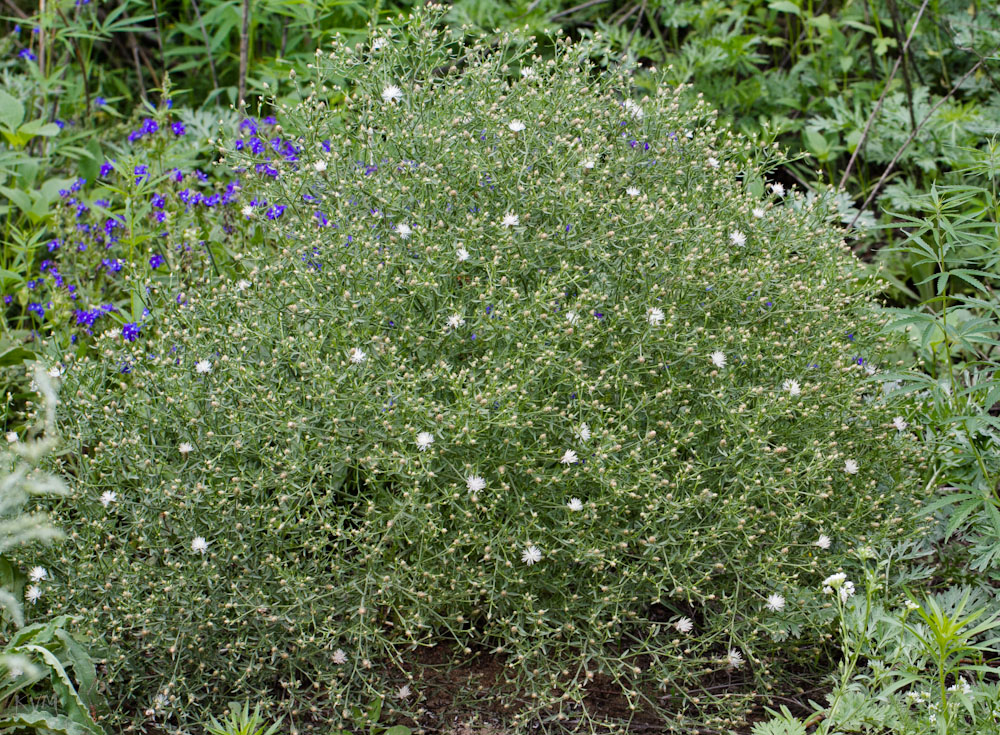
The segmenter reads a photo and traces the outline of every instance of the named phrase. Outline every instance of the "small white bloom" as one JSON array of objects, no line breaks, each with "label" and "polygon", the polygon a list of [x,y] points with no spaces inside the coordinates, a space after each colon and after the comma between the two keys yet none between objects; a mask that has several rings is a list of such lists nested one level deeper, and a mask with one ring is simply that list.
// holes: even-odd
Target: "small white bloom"
[{"label": "small white bloom", "polygon": [[48,370],[48,376],[52,378],[59,378],[64,374],[64,369],[59,365],[55,365]]},{"label": "small white bloom", "polygon": [[578,461],[578,457],[576,452],[572,449],[568,449],[561,458],[560,462],[567,465],[572,464]]},{"label": "small white bloom", "polygon": [[570,510],[575,512],[583,510],[583,503],[579,498],[573,497],[568,501],[567,505]]},{"label": "small white bloom", "polygon": [[37,585],[31,585],[26,589],[25,596],[28,601],[35,605],[42,595],[42,589]]},{"label": "small white bloom", "polygon": [[416,443],[419,450],[424,451],[430,447],[430,445],[434,443],[434,436],[429,432],[419,432],[416,438]]},{"label": "small white bloom", "polygon": [[906,430],[908,424],[902,416],[896,416],[893,421],[893,425],[897,430],[901,432]]},{"label": "small white bloom", "polygon": [[465,324],[464,318],[457,314],[449,317],[447,321],[448,326],[453,329],[457,329]]},{"label": "small white bloom", "polygon": [[906,609],[909,611],[913,611],[919,609],[919,605],[913,601],[909,599],[907,599],[904,604]]},{"label": "small white bloom", "polygon": [[831,545],[831,540],[828,536],[824,534],[820,534],[818,538],[813,544],[823,550],[829,549]]},{"label": "small white bloom", "polygon": [[720,164],[719,160],[714,157],[710,157],[707,159],[707,163],[711,168],[716,169],[718,168]]},{"label": "small white bloom", "polygon": [[5,434],[6,441],[10,444],[15,443],[19,441],[19,435],[14,431],[10,431]]},{"label": "small white bloom", "polygon": [[768,596],[766,602],[766,608],[773,612],[779,612],[783,610],[785,606],[785,599],[782,595],[774,593]]},{"label": "small white bloom", "polygon": [[844,466],[844,471],[849,474],[853,475],[858,473],[859,469],[859,465],[855,460],[851,459],[846,459]]},{"label": "small white bloom", "polygon": [[456,254],[459,261],[462,262],[469,260],[470,256],[469,252],[463,247],[457,248]]},{"label": "small white bloom", "polygon": [[855,594],[855,588],[854,583],[850,581],[847,581],[840,587],[839,592],[841,602],[846,602],[849,598]]},{"label": "small white bloom", "polygon": [[693,629],[693,621],[687,617],[682,617],[673,623],[673,627],[679,632],[683,634],[689,634]]},{"label": "small white bloom", "polygon": [[571,325],[575,325],[579,320],[578,315],[573,311],[569,311],[566,315],[567,320]]},{"label": "small white bloom", "polygon": [[785,192],[785,187],[780,183],[771,183],[770,187],[773,193],[777,196],[783,196]]},{"label": "small white bloom", "polygon": [[846,580],[846,574],[841,572],[842,573],[836,573],[823,580],[822,584],[825,593],[829,594],[830,590],[839,588]]},{"label": "small white bloom", "polygon": [[589,160],[584,160],[581,164],[585,169],[589,170],[594,168],[596,164],[595,161],[587,159]]},{"label": "small white bloom", "polygon": [[116,492],[108,490],[103,493],[100,498],[100,502],[102,503],[103,507],[107,508],[109,505],[117,500],[117,496]]},{"label": "small white bloom", "polygon": [[394,85],[387,85],[382,92],[382,98],[385,103],[389,104],[397,102],[402,99],[403,94],[400,88]]},{"label": "small white bloom", "polygon": [[647,313],[647,321],[652,326],[658,326],[664,322],[665,318],[663,310],[658,307],[651,307]]},{"label": "small white bloom", "polygon": [[542,559],[542,553],[535,545],[529,545],[523,550],[521,557],[522,562],[530,566],[538,562]]},{"label": "small white bloom", "polygon": [[625,111],[631,114],[635,119],[642,119],[644,114],[640,105],[631,99],[626,99],[624,102],[624,107]]},{"label": "small white bloom", "polygon": [[729,650],[727,657],[727,662],[730,667],[736,669],[740,668],[744,662],[744,659],[741,652],[735,648]]},{"label": "small white bloom", "polygon": [[195,364],[195,369],[197,373],[202,374],[207,374],[212,371],[213,365],[211,361],[207,360],[201,360]]},{"label": "small white bloom", "polygon": [[466,478],[468,492],[475,493],[481,492],[486,487],[486,483],[485,479],[477,475],[471,475]]},{"label": "small white bloom", "polygon": [[332,656],[332,662],[336,665],[341,665],[347,662],[347,655],[342,649],[338,648],[334,652]]},{"label": "small white bloom", "polygon": [[870,376],[874,375],[878,370],[876,366],[872,364],[866,364],[864,367],[866,374]]},{"label": "small white bloom", "polygon": [[252,285],[250,281],[246,279],[241,279],[236,283],[236,287],[239,291],[243,291],[247,289]]},{"label": "small white bloom", "polygon": [[314,169],[320,173],[324,172],[327,168],[327,163],[321,159],[314,162]]},{"label": "small white bloom", "polygon": [[514,119],[508,124],[508,128],[513,132],[518,132],[523,131],[526,127],[522,121]]},{"label": "small white bloom", "polygon": [[401,239],[407,239],[411,236],[412,232],[411,227],[406,224],[399,224],[396,229],[397,232]]},{"label": "small white bloom", "polygon": [[188,442],[181,442],[178,446],[178,450],[183,456],[195,450],[192,444]]},{"label": "small white bloom", "polygon": [[45,580],[48,576],[48,572],[44,567],[40,566],[35,566],[30,570],[29,574],[29,578],[34,582],[39,582]]},{"label": "small white bloom", "polygon": [[746,235],[741,232],[737,230],[730,234],[730,240],[733,244],[737,246],[741,246],[745,245],[746,241]]},{"label": "small white bloom", "polygon": [[253,206],[248,204],[244,206],[241,210],[241,212],[245,218],[250,218],[254,216],[255,210]]},{"label": "small white bloom", "polygon": [[208,543],[204,537],[196,536],[191,543],[191,548],[193,552],[204,555],[208,548]]},{"label": "small white bloom", "polygon": [[720,369],[725,367],[727,363],[727,359],[725,354],[720,351],[716,351],[711,354],[710,358],[715,367]]},{"label": "small white bloom", "polygon": [[575,431],[575,435],[579,441],[584,442],[588,441],[592,435],[590,428],[588,424],[584,422],[579,425]]},{"label": "small white bloom", "polygon": [[519,215],[509,212],[503,216],[501,223],[502,226],[507,227],[514,227],[519,225]]},{"label": "small white bloom", "polygon": [[530,67],[522,67],[520,73],[523,78],[533,78],[537,76],[537,74],[534,68],[529,66]]},{"label": "small white bloom", "polygon": [[764,208],[757,207],[752,210],[753,217],[760,219],[764,217],[766,213]]},{"label": "small white bloom", "polygon": [[800,385],[797,380],[791,379],[786,379],[782,385],[782,389],[790,394],[791,397],[799,396],[801,392]]},{"label": "small white bloom", "polygon": [[397,698],[401,700],[407,700],[411,695],[411,688],[409,684],[405,684],[397,690]]},{"label": "small white bloom", "polygon": [[630,196],[639,196],[641,192],[638,187],[633,186],[629,186],[631,187],[626,188],[626,193]]},{"label": "small white bloom", "polygon": [[350,350],[349,355],[349,359],[351,363],[356,364],[361,364],[366,360],[367,356],[365,352],[359,347],[355,347]]},{"label": "small white bloom", "polygon": [[377,52],[388,45],[388,40],[383,37],[378,37],[373,40],[371,48],[373,52]]}]

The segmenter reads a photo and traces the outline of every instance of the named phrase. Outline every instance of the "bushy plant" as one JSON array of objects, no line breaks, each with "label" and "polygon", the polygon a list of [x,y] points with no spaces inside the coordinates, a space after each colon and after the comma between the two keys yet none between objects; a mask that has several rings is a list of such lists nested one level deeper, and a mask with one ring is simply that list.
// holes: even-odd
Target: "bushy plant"
[{"label": "bushy plant", "polygon": [[814,644],[836,611],[818,583],[841,568],[854,545],[907,535],[920,495],[908,484],[906,465],[921,461],[918,448],[870,378],[885,347],[871,281],[850,253],[820,200],[790,208],[764,177],[776,156],[715,125],[710,110],[661,85],[634,99],[628,68],[603,74],[589,62],[595,47],[555,39],[556,57],[544,63],[516,37],[466,43],[433,28],[434,15],[390,28],[364,47],[336,44],[317,57],[317,77],[302,89],[305,103],[278,116],[296,155],[267,162],[247,147],[232,155],[258,205],[244,214],[280,243],[278,252],[251,244],[241,258],[246,277],[197,291],[148,323],[133,343],[109,334],[67,370],[75,452],[62,460],[90,500],[65,512],[80,534],[61,601],[84,614],[114,648],[106,669],[119,704],[144,710],[158,691],[158,716],[179,722],[239,691],[261,692],[262,705],[285,711],[296,728],[346,715],[350,686],[404,684],[396,705],[417,708],[423,694],[417,647],[448,643],[458,661],[489,657],[502,664],[514,724],[530,715],[577,720],[586,714],[589,688],[612,685],[631,709],[666,710],[678,717],[707,703],[696,688],[710,676],[724,676],[752,691],[802,654],[801,637]]}]

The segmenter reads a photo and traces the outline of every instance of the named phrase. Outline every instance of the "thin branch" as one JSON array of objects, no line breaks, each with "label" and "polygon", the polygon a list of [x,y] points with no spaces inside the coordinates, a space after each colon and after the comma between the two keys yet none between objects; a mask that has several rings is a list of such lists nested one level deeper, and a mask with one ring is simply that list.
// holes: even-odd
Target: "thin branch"
[{"label": "thin branch", "polygon": [[550,17],[550,21],[554,21],[559,18],[573,13],[577,11],[607,2],[610,0],[589,0],[581,4],[560,12]]},{"label": "thin branch", "polygon": [[209,39],[200,11],[198,0],[192,0],[192,4],[201,32],[206,49],[210,70],[213,81],[213,89],[217,90],[219,86],[217,74]]},{"label": "thin branch", "polygon": [[[852,228],[865,209],[869,206],[892,171],[901,156],[938,109],[949,99],[953,96],[960,86],[984,63],[985,59],[981,59],[958,80],[948,93],[935,104],[898,150],[867,198],[849,224],[848,229]],[[1000,45],[989,54],[991,56],[1000,50]]]},{"label": "thin branch", "polygon": [[239,87],[238,88],[238,106],[241,111],[245,103],[246,87],[246,81],[248,65],[249,41],[250,0],[243,0],[242,7],[242,23],[240,39]]},{"label": "thin branch", "polygon": [[[89,82],[85,63],[76,38],[70,36],[71,45],[81,72],[81,76],[83,84],[85,96],[85,117],[89,119],[91,105],[90,98]],[[57,5],[56,9],[58,14],[66,26],[70,25],[68,20],[61,9]]]},{"label": "thin branch", "polygon": [[900,55],[897,59],[881,94],[874,108],[867,121],[860,138],[850,159],[839,184],[838,189],[843,189],[850,174],[852,168],[864,145],[870,129],[880,110],[894,77],[898,70],[914,35],[922,15],[930,0],[924,0],[911,26],[910,31]]},{"label": "thin branch", "polygon": [[647,0],[642,0],[641,6],[637,14],[637,19],[623,49],[623,58],[627,58],[628,50],[641,22],[642,22],[643,16],[647,6]]}]

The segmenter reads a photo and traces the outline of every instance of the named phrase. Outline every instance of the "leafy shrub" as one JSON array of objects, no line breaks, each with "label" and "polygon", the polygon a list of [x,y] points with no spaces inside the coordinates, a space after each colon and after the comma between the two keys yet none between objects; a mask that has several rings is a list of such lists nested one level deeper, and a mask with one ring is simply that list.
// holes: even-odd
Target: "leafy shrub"
[{"label": "leafy shrub", "polygon": [[[65,597],[113,647],[107,674],[122,707],[144,708],[159,691],[161,716],[179,721],[248,688],[304,726],[346,713],[349,686],[404,682],[399,701],[420,702],[422,670],[412,648],[451,641],[458,657],[495,656],[522,711],[577,719],[594,678],[619,686],[630,706],[683,711],[700,703],[686,687],[716,673],[767,684],[801,647],[786,638],[815,640],[836,612],[818,583],[845,563],[853,545],[907,535],[920,494],[909,487],[903,460],[920,454],[868,378],[886,347],[872,287],[818,200],[788,208],[764,177],[773,155],[713,124],[711,112],[663,86],[634,102],[628,73],[600,74],[588,60],[594,49],[556,39],[557,57],[544,64],[515,38],[463,45],[424,19],[390,30],[369,47],[333,46],[297,108],[282,110],[282,126],[296,141],[295,155],[265,163],[247,147],[232,156],[258,204],[244,214],[279,242],[279,253],[254,244],[240,255],[247,278],[198,291],[150,322],[135,342],[98,337],[99,353],[72,363],[66,378],[73,401],[75,454],[63,460],[91,501],[66,513],[80,531],[79,552],[67,563]],[[334,108],[341,82],[358,89]]]}]

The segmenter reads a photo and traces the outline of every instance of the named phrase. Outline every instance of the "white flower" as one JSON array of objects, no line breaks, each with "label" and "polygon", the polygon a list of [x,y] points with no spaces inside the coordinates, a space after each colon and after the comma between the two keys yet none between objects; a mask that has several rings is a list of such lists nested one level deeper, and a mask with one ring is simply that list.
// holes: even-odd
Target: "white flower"
[{"label": "white flower", "polygon": [[455,329],[459,328],[465,324],[464,318],[457,314],[449,317],[447,321],[448,327]]},{"label": "white flower", "polygon": [[631,187],[626,188],[626,193],[631,196],[639,196],[641,192],[638,187],[633,186],[629,186]]},{"label": "white flower", "polygon": [[100,502],[102,503],[103,507],[107,508],[109,505],[117,500],[117,496],[116,492],[108,490],[103,493],[100,498]]},{"label": "white flower", "polygon": [[355,347],[350,350],[349,355],[349,359],[351,363],[356,364],[361,364],[366,360],[367,356],[365,352],[359,347]]},{"label": "white flower", "polygon": [[647,321],[652,326],[658,326],[664,322],[665,318],[663,310],[658,307],[651,307],[647,313]]},{"label": "white flower", "polygon": [[195,450],[192,444],[188,442],[181,442],[178,446],[178,450],[183,456]]},{"label": "white flower", "polygon": [[456,254],[459,261],[462,262],[467,261],[470,257],[470,253],[463,247],[457,248]]},{"label": "white flower", "polygon": [[719,160],[714,157],[709,157],[707,160],[707,164],[714,169],[718,168],[720,164]]},{"label": "white flower", "polygon": [[864,371],[865,369],[866,374],[870,376],[875,374],[878,370],[875,365],[869,363],[864,366]]},{"label": "white flower", "polygon": [[785,598],[779,594],[773,593],[768,596],[766,602],[766,608],[773,612],[779,612],[783,610],[785,606]]},{"label": "white flower", "polygon": [[744,662],[744,660],[741,652],[735,648],[729,650],[726,661],[730,667],[736,669],[740,668]]},{"label": "white flower", "polygon": [[859,465],[855,460],[851,459],[846,459],[844,466],[844,471],[849,474],[853,475],[858,473],[859,469]]},{"label": "white flower", "polygon": [[752,211],[753,216],[759,219],[765,217],[765,209],[760,207],[755,207]]},{"label": "white flower", "polygon": [[507,227],[514,227],[519,225],[519,215],[509,212],[503,216],[501,223],[502,226]]},{"label": "white flower", "polygon": [[254,214],[255,211],[253,206],[248,204],[244,206],[241,210],[241,212],[245,218],[251,218]]},{"label": "white flower", "polygon": [[210,373],[213,367],[212,362],[208,360],[201,360],[195,364],[195,369],[197,373],[202,374],[206,374]]},{"label": "white flower", "polygon": [[523,550],[521,557],[522,562],[530,566],[538,562],[542,559],[542,553],[535,545],[529,545]]},{"label": "white flower", "polygon": [[208,543],[204,537],[196,536],[191,543],[191,548],[193,552],[204,555],[208,548]]},{"label": "white flower", "polygon": [[839,591],[840,598],[842,603],[846,603],[847,599],[848,599],[855,594],[855,588],[854,583],[850,581],[846,581],[840,588]]},{"label": "white flower", "polygon": [[508,124],[508,128],[513,132],[518,132],[523,131],[526,127],[522,121],[514,119]]},{"label": "white flower", "polygon": [[710,358],[715,367],[720,369],[725,367],[727,363],[727,359],[725,354],[720,351],[716,351],[711,354]]},{"label": "white flower", "polygon": [[773,193],[777,196],[783,196],[785,192],[785,189],[783,185],[779,183],[771,183],[770,186]]},{"label": "white flower", "polygon": [[485,479],[477,475],[471,475],[466,478],[467,489],[472,493],[477,493],[481,491],[486,487],[486,483]]},{"label": "white flower", "polygon": [[416,443],[419,450],[424,451],[434,443],[434,436],[429,432],[419,432],[416,438]]},{"label": "white flower", "polygon": [[522,67],[520,73],[523,78],[533,78],[537,76],[537,74],[534,68],[529,66],[530,67]]},{"label": "white flower", "polygon": [[730,240],[733,244],[737,246],[741,246],[745,245],[746,241],[746,235],[741,232],[737,230],[730,234]]},{"label": "white flower", "polygon": [[42,589],[37,585],[32,585],[27,588],[25,595],[26,599],[33,604],[37,603],[42,595]]},{"label": "white flower", "polygon": [[595,168],[595,161],[587,159],[589,160],[584,160],[581,164],[584,168],[589,170]]},{"label": "white flower", "polygon": [[566,319],[571,325],[575,325],[579,320],[578,315],[573,311],[569,311],[566,315]]},{"label": "white flower", "polygon": [[34,582],[38,582],[44,580],[48,577],[48,572],[44,567],[40,566],[35,566],[30,570],[29,574],[29,578]]},{"label": "white flower", "polygon": [[399,224],[396,229],[401,239],[408,239],[412,233],[411,227],[406,224]]},{"label": "white flower", "polygon": [[394,103],[402,99],[403,95],[401,89],[394,85],[387,85],[382,92],[382,98],[385,103]]},{"label": "white flower", "polygon": [[334,652],[332,656],[332,662],[336,665],[341,665],[347,662],[347,655],[342,649],[338,648]]},{"label": "white flower", "polygon": [[568,449],[561,458],[560,462],[567,465],[572,464],[578,461],[578,457],[576,452],[572,449]]},{"label": "white flower", "polygon": [[575,431],[575,435],[579,441],[584,442],[588,441],[591,438],[592,434],[588,424],[584,422],[579,425]]},{"label": "white flower", "polygon": [[567,505],[570,510],[575,512],[583,509],[583,503],[579,498],[573,497],[568,501]]},{"label": "white flower", "polygon": [[19,441],[19,435],[14,431],[10,431],[5,434],[6,441],[11,444],[15,443]]},{"label": "white flower", "polygon": [[240,279],[236,284],[236,288],[241,291],[244,291],[252,285],[250,281],[246,279]]},{"label": "white flower", "polygon": [[800,385],[797,380],[791,379],[786,379],[782,385],[782,389],[789,393],[792,397],[799,396],[801,392]]},{"label": "white flower", "polygon": [[631,114],[635,119],[642,119],[644,113],[640,105],[635,102],[631,99],[626,99],[624,102],[624,107],[625,111]]},{"label": "white flower", "polygon": [[64,372],[63,368],[59,365],[55,365],[48,370],[48,376],[52,378],[60,378]]},{"label": "white flower", "polygon": [[818,538],[814,543],[814,545],[820,548],[825,550],[830,548],[831,544],[831,540],[828,536],[824,534],[820,534]]},{"label": "white flower", "polygon": [[918,609],[921,607],[916,603],[908,598],[904,604],[905,608],[909,611],[913,611]]},{"label": "white flower", "polygon": [[907,428],[908,424],[902,416],[896,416],[893,421],[893,425],[898,431],[902,432]]},{"label": "white flower", "polygon": [[382,37],[378,37],[373,40],[371,48],[373,52],[376,52],[388,45],[388,40]]},{"label": "white flower", "polygon": [[327,168],[326,162],[322,160],[317,160],[313,166],[316,171],[320,173],[324,172]]},{"label": "white flower", "polygon": [[681,617],[673,623],[673,627],[679,632],[683,634],[689,634],[693,629],[693,621],[687,617]]},{"label": "white flower", "polygon": [[838,589],[846,582],[846,574],[841,572],[842,573],[836,573],[823,580],[822,584],[823,592],[826,594],[831,594],[834,589]]},{"label": "white flower", "polygon": [[405,684],[397,690],[397,699],[404,700],[410,697],[412,692],[409,684]]}]

